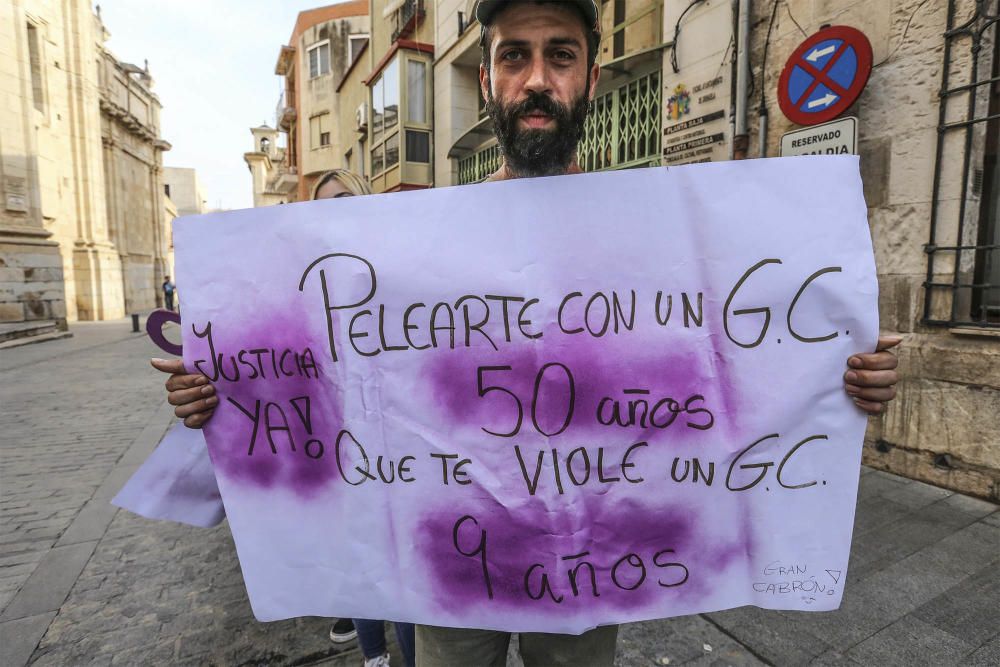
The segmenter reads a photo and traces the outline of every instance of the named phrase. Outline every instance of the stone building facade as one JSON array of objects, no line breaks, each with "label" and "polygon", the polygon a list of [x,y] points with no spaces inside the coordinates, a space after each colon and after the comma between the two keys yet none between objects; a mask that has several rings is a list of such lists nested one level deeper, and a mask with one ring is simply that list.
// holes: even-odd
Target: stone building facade
[{"label": "stone building facade", "polygon": [[170,146],[159,138],[159,106],[148,70],[119,61],[104,46],[109,34],[87,1],[15,0],[0,7],[0,93],[8,102],[0,111],[0,177],[4,193],[0,220],[0,322],[51,319],[59,322],[117,318],[134,311],[156,307],[168,250],[161,170],[162,152]]},{"label": "stone building facade", "polygon": [[207,196],[198,177],[196,170],[192,168],[176,167],[163,167],[164,192],[169,197],[176,209],[175,217],[201,214],[206,212]]},{"label": "stone building facade", "polygon": [[[906,337],[899,351],[902,379],[897,397],[883,418],[871,419],[864,450],[865,463],[910,477],[1000,501],[1000,172],[997,162],[1000,128],[1000,51],[998,47],[1000,2],[965,0],[866,2],[851,0],[788,0],[789,13],[779,11],[773,24],[766,66],[761,67],[770,17],[770,3],[754,2],[751,59],[768,113],[767,145],[750,140],[750,156],[779,156],[781,135],[795,128],[779,110],[775,97],[782,66],[803,37],[827,25],[849,25],[864,32],[872,44],[875,66],[864,94],[845,115],[858,118],[859,149],[880,287],[881,330]],[[760,137],[759,88],[749,126],[749,137]],[[956,26],[969,29],[946,37]]]},{"label": "stone building facade", "polygon": [[[858,118],[858,144],[879,277],[881,330],[903,334],[899,394],[884,416],[871,419],[863,453],[866,463],[949,488],[1000,501],[1000,186],[1000,50],[998,43],[1000,0],[754,0],[602,0],[601,81],[578,157],[586,171],[683,164],[700,161],[779,156],[782,134],[800,128],[784,117],[776,100],[779,76],[788,58],[804,39],[827,25],[846,25],[862,31],[872,44],[875,65],[865,92],[845,115]],[[360,76],[350,68],[335,92],[341,97],[364,94],[368,107],[365,124],[341,112],[341,136],[354,132],[369,162],[355,163],[346,149],[339,165],[364,170],[377,192],[391,191],[415,176],[405,159],[392,175],[374,145],[385,144],[386,110],[384,90],[375,87],[394,57],[409,50],[432,57],[431,122],[417,128],[430,134],[430,183],[438,187],[475,182],[494,171],[501,158],[478,88],[479,27],[474,18],[475,0],[370,0],[369,73]],[[750,75],[746,130],[736,117],[737,57],[738,52],[747,53]],[[749,7],[749,34],[745,44],[737,43],[737,10]],[[412,24],[398,22],[402,16],[420,17]]]},{"label": "stone building facade", "polygon": [[153,83],[147,69],[118,61],[113,54],[102,48],[99,81],[105,191],[109,236],[121,263],[124,314],[150,310],[162,304],[160,285],[167,274],[168,234],[162,197],[164,191],[162,153],[171,146],[159,138],[159,122],[160,102],[152,91]]}]

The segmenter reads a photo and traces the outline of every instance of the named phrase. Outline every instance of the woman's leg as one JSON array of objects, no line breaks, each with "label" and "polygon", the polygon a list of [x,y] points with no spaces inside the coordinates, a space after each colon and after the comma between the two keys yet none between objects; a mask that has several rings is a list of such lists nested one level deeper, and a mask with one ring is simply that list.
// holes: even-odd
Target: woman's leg
[{"label": "woman's leg", "polygon": [[384,627],[384,621],[380,620],[375,620],[359,619],[355,618],[353,620],[357,633],[357,639],[360,647],[365,658],[369,659],[381,656],[386,653],[386,645]]}]

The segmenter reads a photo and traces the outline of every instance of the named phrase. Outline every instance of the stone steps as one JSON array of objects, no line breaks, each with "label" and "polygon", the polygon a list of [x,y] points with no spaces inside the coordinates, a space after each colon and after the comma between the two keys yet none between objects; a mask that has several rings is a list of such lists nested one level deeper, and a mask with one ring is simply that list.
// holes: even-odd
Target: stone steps
[{"label": "stone steps", "polygon": [[38,321],[0,324],[0,349],[64,338],[71,337],[72,333],[60,329],[57,322],[52,320],[40,320]]}]

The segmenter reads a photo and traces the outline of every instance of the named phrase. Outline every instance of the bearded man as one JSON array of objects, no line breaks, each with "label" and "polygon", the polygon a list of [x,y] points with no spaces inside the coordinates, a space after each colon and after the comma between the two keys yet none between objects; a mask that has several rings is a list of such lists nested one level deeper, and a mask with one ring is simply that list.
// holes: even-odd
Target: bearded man
[{"label": "bearded man", "polygon": [[[503,156],[502,165],[486,181],[581,173],[576,153],[600,74],[596,60],[600,39],[598,6],[593,0],[480,0],[475,13],[482,26],[480,84]],[[417,625],[416,630],[416,662],[419,667],[505,667],[511,634],[506,632]],[[525,667],[586,666],[610,667],[614,662],[617,625],[599,627],[577,636],[545,633],[519,633],[519,648]],[[845,389],[862,411],[877,415],[895,395],[897,359],[887,350],[900,342],[900,338],[880,338],[876,353],[852,355],[844,378]],[[175,412],[188,426],[201,428],[216,406],[203,396],[211,391],[198,374],[186,374],[180,360],[154,363],[157,368],[172,375],[167,384],[171,404],[178,406]]]}]

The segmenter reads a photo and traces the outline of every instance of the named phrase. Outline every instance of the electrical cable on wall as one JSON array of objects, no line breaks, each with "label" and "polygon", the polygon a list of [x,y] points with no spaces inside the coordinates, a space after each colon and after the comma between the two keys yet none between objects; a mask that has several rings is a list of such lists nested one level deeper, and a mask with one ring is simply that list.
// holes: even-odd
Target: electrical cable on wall
[{"label": "electrical cable on wall", "polygon": [[670,61],[674,74],[679,73],[679,67],[677,59],[677,46],[681,30],[681,23],[688,12],[696,6],[705,2],[707,0],[693,0],[681,13],[675,25],[673,40],[670,49]]},{"label": "electrical cable on wall", "polygon": [[730,39],[725,51],[724,51],[722,60],[720,63],[715,75],[717,78],[728,61],[731,61],[730,52],[734,45],[735,39],[735,34]]},{"label": "electrical cable on wall", "polygon": [[[766,81],[766,66],[770,41],[779,3],[779,0],[773,0],[771,13],[763,51],[761,67],[761,77]],[[766,86],[762,85],[760,92],[760,108],[762,111],[765,107],[765,96]]]},{"label": "electrical cable on wall", "polygon": [[914,10],[909,17],[907,21],[899,41],[894,49],[881,61],[873,66],[872,69],[877,68],[886,63],[895,55],[904,43],[909,29],[914,18],[919,11],[927,4],[928,0],[923,0]]},{"label": "electrical cable on wall", "polygon": [[789,5],[787,0],[784,0],[785,9],[788,16],[798,29],[803,36],[804,37],[808,37],[807,33],[802,27],[796,19],[792,13]]}]

